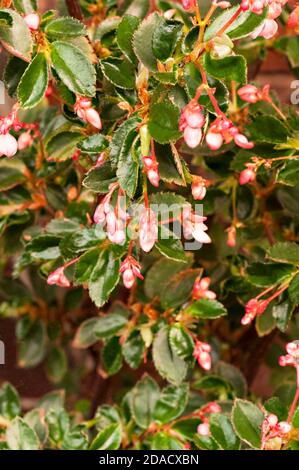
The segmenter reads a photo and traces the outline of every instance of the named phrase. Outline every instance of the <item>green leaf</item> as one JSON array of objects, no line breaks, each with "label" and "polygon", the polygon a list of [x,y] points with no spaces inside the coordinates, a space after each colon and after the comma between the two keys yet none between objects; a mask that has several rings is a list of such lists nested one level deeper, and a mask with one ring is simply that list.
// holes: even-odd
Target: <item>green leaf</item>
[{"label": "green leaf", "polygon": [[110,376],[115,374],[121,369],[122,365],[122,350],[119,339],[118,337],[111,337],[106,343],[101,351],[101,359],[103,367],[106,373]]},{"label": "green leaf", "polygon": [[108,140],[101,134],[94,134],[84,139],[79,142],[78,147],[83,153],[97,154],[101,152],[107,148],[109,144]]},{"label": "green leaf", "polygon": [[106,428],[99,432],[92,442],[90,446],[90,450],[116,450],[120,447],[122,435],[121,428],[120,424],[115,423],[110,425]]},{"label": "green leaf", "polygon": [[143,429],[147,429],[152,422],[154,418],[153,419],[156,404],[160,394],[159,388],[156,382],[149,375],[145,374],[137,383],[132,390],[130,408],[134,419],[138,426],[139,426]]},{"label": "green leaf", "polygon": [[216,442],[211,436],[206,436],[198,435],[198,434],[194,436],[194,443],[199,449],[206,450],[219,450],[218,444]]},{"label": "green leaf", "polygon": [[155,407],[153,419],[157,422],[162,424],[166,424],[180,416],[184,411],[187,404],[189,392],[189,388],[187,384],[182,384],[179,386],[169,386],[163,389],[159,399],[158,400]]},{"label": "green leaf", "polygon": [[128,7],[125,11],[126,15],[133,15],[139,18],[144,18],[146,15],[149,9],[149,0],[132,0],[132,1]]},{"label": "green leaf", "polygon": [[267,400],[264,404],[264,408],[268,411],[266,412],[274,414],[277,416],[279,421],[284,421],[287,419],[288,413],[288,409],[286,405],[284,405],[278,397],[271,397],[271,398]]},{"label": "green leaf", "polygon": [[135,16],[129,15],[125,15],[122,19],[118,26],[116,36],[118,45],[120,49],[131,62],[134,63],[136,62],[136,57],[134,53],[133,46],[132,42],[134,33],[140,24],[140,20]]},{"label": "green leaf", "polygon": [[157,70],[157,61],[152,49],[152,45],[154,33],[160,22],[160,15],[155,12],[148,16],[140,25],[139,27],[135,32],[133,38],[133,48],[135,53],[138,58],[149,71],[156,72]]},{"label": "green leaf", "polygon": [[[249,10],[245,12],[241,12],[237,19],[227,28],[225,32],[230,38],[234,39],[238,39],[244,37],[248,35],[252,32],[264,21],[267,11],[266,7],[261,15],[253,13]],[[219,14],[216,18],[214,18],[210,25],[206,28],[204,38],[205,41],[211,40],[230,19],[236,12],[239,8],[239,4],[230,8],[226,9]]]},{"label": "green leaf", "polygon": [[212,375],[208,375],[203,377],[199,380],[194,383],[193,386],[195,389],[207,391],[214,391],[219,395],[225,392],[231,391],[231,385],[226,381],[222,378],[217,376]]},{"label": "green leaf", "polygon": [[240,442],[239,439],[235,433],[228,417],[222,414],[212,414],[209,421],[210,429],[213,438],[217,442],[221,449],[226,450],[238,450],[240,446]]},{"label": "green leaf", "polygon": [[268,249],[267,254],[267,258],[282,263],[290,263],[295,265],[299,265],[299,244],[292,242],[279,242],[274,245]]},{"label": "green leaf", "polygon": [[18,393],[16,389],[12,385],[8,383],[4,383],[0,389],[0,416],[7,419],[12,419],[18,415],[21,411],[20,398]]},{"label": "green leaf", "polygon": [[137,188],[138,180],[139,162],[141,158],[140,152],[140,148],[136,149],[134,145],[128,152],[123,151],[119,157],[116,173],[119,185],[128,196],[128,197],[133,198],[135,194]]},{"label": "green leaf", "polygon": [[180,385],[183,381],[186,375],[187,371],[187,366],[185,362],[172,350],[171,345],[169,341],[169,327],[164,327],[156,334],[153,345],[153,356],[154,364],[160,375],[165,378],[171,383],[176,386]]},{"label": "green leaf", "polygon": [[66,355],[64,349],[57,347],[53,347],[50,352],[47,358],[46,367],[46,371],[49,378],[52,382],[56,383],[61,381],[65,375],[67,371],[67,360]]},{"label": "green leaf", "polygon": [[99,254],[99,248],[95,248],[85,252],[79,259],[75,267],[75,275],[74,275],[77,283],[83,283],[88,282],[91,274],[97,262]]},{"label": "green leaf", "polygon": [[91,298],[98,308],[106,303],[108,299],[110,294],[118,283],[120,275],[119,272],[120,265],[120,261],[115,259],[113,251],[107,250],[102,252],[91,274],[89,284],[89,293]]},{"label": "green leaf", "polygon": [[108,193],[110,184],[116,181],[116,177],[115,172],[111,167],[110,161],[105,161],[103,165],[95,168],[91,168],[87,174],[83,181],[83,186],[93,191],[100,193]]},{"label": "green leaf", "polygon": [[36,434],[21,417],[16,417],[12,422],[6,432],[6,438],[9,449],[14,450],[39,450],[39,442],[38,438]]},{"label": "green leaf", "polygon": [[24,182],[25,180],[25,176],[17,169],[13,167],[5,166],[0,165],[0,191],[6,191]]},{"label": "green leaf", "polygon": [[160,298],[162,306],[166,308],[175,308],[181,306],[190,297],[195,280],[199,271],[190,269],[178,273],[171,277],[166,284],[160,294]]},{"label": "green leaf", "polygon": [[153,437],[151,445],[151,450],[180,450],[184,449],[184,445],[183,444],[180,440],[164,431],[161,431],[156,433]]},{"label": "green leaf", "polygon": [[228,363],[221,361],[220,360],[217,364],[215,373],[222,378],[230,384],[238,397],[242,397],[246,396],[247,392],[247,384],[244,376],[239,369]]},{"label": "green leaf", "polygon": [[159,229],[159,236],[158,240],[155,245],[159,252],[167,258],[172,259],[176,261],[183,262],[187,262],[186,254],[185,253],[181,240],[177,238],[174,234],[165,227],[161,226]]},{"label": "green leaf", "polygon": [[70,38],[86,35],[86,28],[81,22],[74,18],[68,17],[59,17],[47,23],[45,29],[45,33],[55,39]]},{"label": "green leaf", "polygon": [[229,82],[234,81],[240,84],[246,83],[247,79],[247,70],[246,61],[244,57],[240,55],[229,56],[222,59],[213,59],[209,53],[205,53],[204,58],[204,67],[207,73],[211,75],[212,77]]},{"label": "green leaf", "polygon": [[134,140],[137,135],[137,128],[141,121],[138,116],[132,116],[122,123],[114,133],[112,139],[110,143],[109,152],[110,159],[113,166],[116,166],[118,161],[122,156],[127,154],[131,147]]},{"label": "green leaf", "polygon": [[143,355],[145,348],[144,342],[140,333],[138,330],[133,330],[123,345],[122,350],[124,358],[127,363],[131,368],[135,369],[142,363],[143,359]]},{"label": "green leaf", "polygon": [[286,332],[290,320],[292,316],[294,310],[294,306],[291,302],[287,301],[284,301],[279,304],[273,306],[272,311],[273,318],[276,320],[276,324],[277,328],[281,330],[282,332]]},{"label": "green leaf", "polygon": [[192,303],[185,311],[189,314],[196,318],[209,319],[213,319],[218,318],[222,316],[227,315],[227,311],[225,307],[219,301],[206,299],[200,299]]},{"label": "green leaf", "polygon": [[118,411],[115,406],[111,406],[105,404],[98,407],[95,414],[96,425],[96,429],[98,430],[102,430],[106,428],[111,424],[116,423],[121,423],[121,419]]},{"label": "green leaf", "polygon": [[12,55],[9,59],[5,68],[4,77],[4,81],[6,89],[10,97],[15,97],[18,85],[28,65],[28,63],[21,59]]},{"label": "green leaf", "polygon": [[189,334],[183,327],[180,323],[176,323],[170,326],[169,336],[169,340],[171,347],[172,351],[174,351],[177,355],[183,359],[190,359],[192,356],[194,348],[194,342],[192,338]]},{"label": "green leaf", "polygon": [[291,301],[294,305],[298,305],[299,303],[299,274],[296,274],[294,278],[291,281],[288,288],[288,294]]},{"label": "green leaf", "polygon": [[18,341],[18,363],[20,367],[33,367],[39,364],[45,356],[47,339],[45,325],[40,319],[33,320],[26,316],[17,323],[16,333]]},{"label": "green leaf", "polygon": [[276,326],[276,322],[274,317],[272,313],[273,307],[272,305],[269,305],[263,313],[262,315],[258,316],[257,317],[255,323],[255,327],[258,334],[261,337],[266,335],[273,331]]},{"label": "green leaf", "polygon": [[135,72],[134,68],[130,62],[126,60],[120,58],[114,57],[109,57],[109,58],[101,60],[100,64],[103,73],[106,78],[117,87],[125,89],[133,89],[135,85]]},{"label": "green leaf", "polygon": [[51,46],[51,57],[53,65],[59,77],[68,88],[75,93],[85,96],[95,96],[95,88],[96,76],[94,67],[88,59],[79,48],[67,42],[61,41],[55,41]]},{"label": "green leaf", "polygon": [[173,53],[176,46],[182,35],[182,31],[183,23],[175,20],[167,20],[162,17],[161,16],[159,22],[154,31],[152,39],[152,47],[153,53],[158,60],[164,61],[170,57]]},{"label": "green leaf", "polygon": [[38,53],[34,58],[25,71],[18,86],[17,91],[18,99],[22,108],[31,108],[37,105],[43,98],[48,85],[48,67],[44,53]]},{"label": "green leaf", "polygon": [[62,450],[87,450],[88,448],[88,435],[86,431],[84,426],[79,424],[80,425],[75,426],[66,433],[63,437],[62,445],[61,446]]},{"label": "green leaf", "polygon": [[280,170],[277,176],[277,182],[291,186],[297,186],[298,182],[299,164],[299,160],[292,160],[287,162],[286,162],[285,166]]},{"label": "green leaf", "polygon": [[36,12],[38,8],[37,1],[35,0],[14,0],[13,3],[16,10],[21,13],[26,14]]},{"label": "green leaf", "polygon": [[298,409],[296,409],[292,419],[292,423],[293,427],[297,429],[298,427],[299,429],[299,407],[296,408]]},{"label": "green leaf", "polygon": [[251,402],[239,399],[236,399],[234,405],[232,412],[232,420],[234,428],[238,436],[244,441],[254,448],[260,448],[261,440],[261,425],[263,421],[264,416],[261,410],[255,405]]},{"label": "green leaf", "polygon": [[33,429],[37,436],[40,442],[43,444],[45,443],[48,437],[48,427],[45,421],[44,412],[44,410],[40,408],[35,408],[27,412],[24,416],[24,421],[28,424],[31,429]]},{"label": "green leaf", "polygon": [[[160,293],[164,290],[164,288],[168,283],[170,277],[186,268],[186,263],[182,262],[177,262],[169,259],[161,258],[154,263],[148,271],[145,280],[145,287],[144,285],[146,295],[150,298],[156,297],[160,297]],[[190,257],[188,258],[189,262],[187,268],[192,262],[192,258]]]},{"label": "green leaf", "polygon": [[82,135],[78,132],[64,131],[54,135],[46,144],[46,149],[49,156],[48,161],[63,161],[72,157],[76,149],[78,142],[82,139]]},{"label": "green leaf", "polygon": [[73,342],[73,346],[77,348],[86,348],[97,342],[99,339],[96,335],[96,329],[99,318],[98,317],[94,317],[84,321],[80,326],[76,332]]},{"label": "green leaf", "polygon": [[78,348],[84,348],[88,347],[96,342],[100,339],[108,338],[112,336],[124,327],[127,322],[126,318],[122,315],[114,313],[110,313],[105,316],[101,317],[96,317],[86,320],[81,324],[76,333],[74,340],[74,346]]},{"label": "green leaf", "polygon": [[10,17],[9,24],[11,20],[11,25],[3,24],[0,23],[0,40],[5,48],[13,55],[25,60],[30,61],[33,45],[30,31],[25,21],[16,11],[9,9],[0,9],[0,17],[5,16],[7,21]]},{"label": "green leaf", "polygon": [[288,135],[288,131],[285,125],[278,119],[272,116],[268,115],[264,115],[260,116],[255,116],[251,124],[248,125],[248,130],[253,140],[259,142],[265,142],[274,144],[277,143],[282,143],[286,142]]},{"label": "green leaf", "polygon": [[179,126],[180,112],[179,108],[169,101],[165,100],[162,102],[153,104],[150,108],[149,121],[148,125],[151,136],[160,144],[165,144],[170,142],[175,141],[181,137],[181,133],[179,130]]},{"label": "green leaf", "polygon": [[248,277],[248,281],[254,285],[260,287],[265,287],[270,286],[274,284],[280,283],[287,278],[291,274],[294,269],[291,265],[284,264],[270,263],[262,263],[259,262],[251,264],[246,270]]}]

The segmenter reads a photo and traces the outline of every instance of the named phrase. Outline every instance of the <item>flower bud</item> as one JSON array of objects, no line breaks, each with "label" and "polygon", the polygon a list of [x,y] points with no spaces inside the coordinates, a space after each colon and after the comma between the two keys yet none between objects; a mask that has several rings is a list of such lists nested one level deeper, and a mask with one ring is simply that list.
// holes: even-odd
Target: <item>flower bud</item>
[{"label": "flower bud", "polygon": [[240,173],[239,181],[240,185],[242,185],[255,181],[256,177],[256,175],[255,171],[251,168],[247,168]]},{"label": "flower bud", "polygon": [[231,55],[234,45],[230,38],[226,35],[223,34],[222,36],[217,36],[209,42],[211,56],[216,59],[221,59]]},{"label": "flower bud", "polygon": [[87,108],[85,112],[86,121],[90,123],[91,125],[100,130],[102,127],[101,119],[98,112],[95,109],[91,108]]},{"label": "flower bud", "polygon": [[4,155],[8,157],[11,157],[15,155],[18,149],[18,146],[17,141],[14,136],[8,133],[4,134],[0,134],[0,156]]},{"label": "flower bud", "polygon": [[202,423],[198,425],[197,429],[197,433],[202,436],[208,436],[210,433],[209,425],[206,421],[206,423]]},{"label": "flower bud", "polygon": [[18,139],[18,150],[22,150],[26,148],[31,146],[33,142],[33,139],[30,133],[31,132],[25,132],[21,134]]},{"label": "flower bud", "polygon": [[24,18],[25,21],[30,30],[35,31],[38,29],[40,23],[40,19],[38,14],[36,13],[29,13],[31,14],[27,14]]}]

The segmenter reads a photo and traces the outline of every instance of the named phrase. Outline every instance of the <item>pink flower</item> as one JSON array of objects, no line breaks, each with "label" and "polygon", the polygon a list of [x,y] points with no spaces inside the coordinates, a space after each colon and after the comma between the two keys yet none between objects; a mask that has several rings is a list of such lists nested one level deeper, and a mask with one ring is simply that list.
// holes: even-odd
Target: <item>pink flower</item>
[{"label": "pink flower", "polygon": [[61,287],[70,287],[71,283],[70,282],[67,278],[64,273],[64,266],[62,266],[58,268],[49,275],[47,279],[47,283],[50,285],[57,285]]},{"label": "pink flower", "polygon": [[148,252],[152,249],[154,245],[158,238],[158,224],[156,214],[149,208],[145,208],[140,218],[139,223],[139,239],[140,245],[143,251]]},{"label": "pink flower", "polygon": [[210,429],[208,421],[203,423],[199,424],[197,428],[197,433],[202,436],[206,436],[210,435]]},{"label": "pink flower", "polygon": [[242,185],[255,181],[256,179],[255,165],[253,164],[246,164],[246,167],[248,168],[245,169],[240,173],[239,180],[240,185]]},{"label": "pink flower", "polygon": [[261,91],[255,86],[250,84],[247,84],[239,89],[238,92],[239,97],[244,101],[251,103],[255,103],[263,99]]},{"label": "pink flower", "polygon": [[255,317],[260,315],[264,312],[268,305],[269,301],[270,300],[259,300],[256,298],[252,298],[254,299],[249,300],[246,305],[245,308],[245,314],[241,320],[242,325],[244,325],[244,326],[249,324],[253,321]]},{"label": "pink flower", "polygon": [[297,368],[299,368],[299,343],[297,342],[291,342],[286,345],[286,347],[287,355],[281,356],[279,358],[279,365],[283,367],[289,365],[291,365]]},{"label": "pink flower", "polygon": [[192,189],[192,195],[195,200],[203,200],[206,194],[206,181],[204,178],[196,176],[193,176],[191,191]]},{"label": "pink flower", "polygon": [[291,429],[291,425],[287,422],[283,421],[279,423],[277,416],[273,414],[269,414],[269,415],[265,417],[262,423],[262,436],[261,449],[264,449],[268,441],[278,437],[282,438],[285,434],[289,433]]},{"label": "pink flower", "polygon": [[143,157],[144,169],[146,173],[149,180],[153,186],[157,187],[159,186],[160,176],[158,169],[158,163],[155,154],[151,154],[153,155]]},{"label": "pink flower", "polygon": [[266,38],[264,39],[269,39],[273,37],[277,33],[278,27],[278,26],[277,22],[273,19],[265,19],[254,31],[250,35],[252,39],[256,39],[259,36]]},{"label": "pink flower", "polygon": [[198,146],[201,140],[202,136],[202,128],[205,122],[205,118],[203,114],[203,107],[193,100],[191,100],[188,104],[183,110],[181,114],[179,126],[179,130],[184,133],[184,139],[186,143],[190,148],[194,148]]},{"label": "pink flower", "polygon": [[212,300],[216,298],[216,294],[213,291],[209,290],[210,282],[211,284],[211,279],[208,277],[200,278],[200,276],[198,276],[195,281],[194,284],[192,294],[193,299],[199,300],[198,299],[204,298]]},{"label": "pink flower", "polygon": [[227,246],[232,248],[236,246],[236,227],[233,225],[227,229]]},{"label": "pink flower", "polygon": [[30,131],[29,131],[21,134],[18,139],[18,150],[22,150],[26,148],[31,146],[33,142],[33,138],[30,133]]},{"label": "pink flower", "polygon": [[91,99],[90,99],[86,97],[77,96],[75,105],[74,106],[74,111],[77,113],[78,117],[84,121],[89,123],[96,128],[100,130],[102,126],[101,120],[98,112],[93,108],[92,109],[92,104]]},{"label": "pink flower", "polygon": [[25,21],[30,30],[35,31],[38,29],[40,23],[40,19],[38,14],[36,13],[29,13],[31,14],[27,14],[24,18]]},{"label": "pink flower", "polygon": [[296,34],[299,34],[299,7],[297,6],[292,12],[289,16],[287,23],[287,27],[294,30]]},{"label": "pink flower", "polygon": [[197,0],[182,0],[182,5],[185,10],[188,10],[194,7],[195,5],[195,1]]},{"label": "pink flower", "polygon": [[211,358],[210,354],[211,350],[211,346],[208,344],[197,340],[194,347],[193,356],[198,362],[199,365],[205,370],[210,370],[211,368]]},{"label": "pink flower", "polygon": [[6,133],[0,135],[0,156],[4,155],[8,157],[11,157],[15,155],[18,149],[18,146],[17,141],[14,136],[8,133]]},{"label": "pink flower", "polygon": [[217,117],[210,127],[206,135],[206,142],[208,146],[212,150],[217,150],[221,147],[223,143],[230,143],[233,139],[235,142],[235,144],[242,148],[249,149],[255,145],[251,142],[249,142],[245,135],[241,134],[238,130],[236,126],[228,119],[222,115]]},{"label": "pink flower", "polygon": [[184,235],[187,239],[192,237],[200,243],[211,243],[211,239],[205,232],[207,231],[208,227],[203,223],[206,219],[206,217],[203,217],[196,214],[191,210],[191,206],[185,206],[183,210],[182,219],[183,229]]},{"label": "pink flower", "polygon": [[119,271],[120,271],[121,274],[122,272],[123,280],[125,287],[129,289],[134,285],[136,277],[137,277],[143,280],[144,279],[140,272],[141,268],[140,264],[131,256],[129,255],[122,263]]}]

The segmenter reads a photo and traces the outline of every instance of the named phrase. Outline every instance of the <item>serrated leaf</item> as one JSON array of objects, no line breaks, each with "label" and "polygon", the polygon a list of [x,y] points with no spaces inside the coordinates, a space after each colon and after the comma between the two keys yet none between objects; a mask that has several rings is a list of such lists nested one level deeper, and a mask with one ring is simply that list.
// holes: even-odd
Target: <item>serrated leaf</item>
[{"label": "serrated leaf", "polygon": [[96,154],[101,152],[107,148],[109,144],[109,141],[101,134],[94,134],[84,139],[79,142],[78,147],[82,152],[87,153]]},{"label": "serrated leaf", "polygon": [[120,447],[122,434],[121,433],[121,428],[120,424],[114,423],[106,428],[99,432],[92,442],[90,446],[90,450],[116,450]]},{"label": "serrated leaf", "polygon": [[234,428],[238,436],[244,441],[254,448],[260,448],[261,440],[261,427],[264,417],[263,413],[257,406],[250,402],[245,400],[237,399],[236,398],[232,412],[232,420]]},{"label": "serrated leaf", "polygon": [[16,93],[18,85],[22,76],[27,68],[28,64],[27,62],[15,56],[11,56],[6,65],[4,73],[4,80],[5,86],[9,96],[14,97]]},{"label": "serrated leaf", "polygon": [[123,151],[119,157],[116,173],[119,185],[128,196],[128,197],[133,198],[137,189],[139,168],[139,162],[141,157],[140,152],[140,148],[136,149],[136,147],[132,145],[132,149],[128,149],[128,152]]},{"label": "serrated leaf", "polygon": [[171,383],[176,386],[180,385],[183,381],[186,375],[187,371],[187,365],[172,349],[169,340],[169,327],[164,327],[156,334],[153,345],[153,356],[154,364],[160,375],[165,378]]},{"label": "serrated leaf", "polygon": [[51,59],[54,67],[59,77],[68,88],[75,93],[84,96],[94,96],[95,92],[95,88],[96,76],[94,67],[88,59],[79,48],[65,41],[56,41],[51,44]]},{"label": "serrated leaf", "polygon": [[6,167],[1,165],[0,168],[0,191],[5,191],[14,187],[20,184],[25,181],[25,177],[18,169],[11,167]]},{"label": "serrated leaf", "polygon": [[189,392],[189,388],[187,384],[182,384],[179,386],[169,386],[163,389],[159,398],[156,404],[153,417],[155,421],[162,424],[167,423],[175,419],[181,415],[184,411],[187,404]]},{"label": "serrated leaf", "polygon": [[157,70],[157,60],[153,53],[152,46],[153,37],[155,29],[159,25],[160,17],[158,13],[154,12],[147,17],[140,25],[138,29],[135,32],[133,38],[133,45],[134,51],[140,62],[142,62],[149,71],[156,72]]},{"label": "serrated leaf", "polygon": [[74,18],[68,17],[59,17],[47,23],[45,29],[45,33],[52,37],[57,39],[82,36],[86,35],[86,28],[81,22]]},{"label": "serrated leaf", "polygon": [[11,25],[7,25],[0,24],[0,40],[5,48],[13,55],[25,60],[30,61],[33,45],[30,31],[25,21],[16,11],[9,9],[0,9],[0,14],[4,14],[6,16],[11,17]]},{"label": "serrated leaf", "polygon": [[92,300],[98,308],[107,302],[110,294],[118,283],[120,275],[119,271],[120,265],[119,259],[115,259],[114,253],[109,250],[104,250],[101,254],[91,274],[89,284],[89,293]]},{"label": "serrated leaf", "polygon": [[36,434],[21,417],[16,417],[12,422],[6,432],[6,439],[8,446],[10,450],[39,450],[39,442],[38,438]]},{"label": "serrated leaf", "polygon": [[106,373],[110,376],[115,374],[121,369],[122,365],[122,350],[119,339],[118,337],[111,337],[105,344],[101,351],[101,362],[104,369]]},{"label": "serrated leaf", "polygon": [[[166,260],[163,258],[154,263],[151,267],[147,273],[145,280],[145,289],[146,295],[150,298],[157,296],[159,297],[165,286],[168,282],[169,277],[179,272],[184,270],[186,267],[186,263],[182,262],[178,262],[170,260]],[[189,259],[189,265],[193,262],[191,257],[187,259]]]},{"label": "serrated leaf", "polygon": [[143,354],[145,349],[145,345],[141,335],[138,330],[133,330],[124,343],[122,349],[123,355],[125,360],[130,367],[134,369],[140,365],[143,360]]},{"label": "serrated leaf", "polygon": [[63,131],[54,135],[46,144],[46,148],[48,155],[48,159],[51,161],[63,161],[71,158],[75,151],[78,143],[82,138],[82,134],[78,132],[67,131]]},{"label": "serrated leaf", "polygon": [[118,26],[116,38],[120,49],[131,62],[136,62],[136,57],[134,53],[133,46],[132,42],[134,33],[140,24],[140,20],[136,16],[128,15],[126,14],[122,19]]},{"label": "serrated leaf", "polygon": [[265,287],[270,286],[274,284],[280,283],[288,277],[294,270],[294,266],[286,264],[270,263],[261,263],[257,262],[250,265],[246,270],[247,276],[248,281],[254,285],[260,287]]},{"label": "serrated leaf", "polygon": [[159,229],[159,233],[158,240],[155,245],[159,252],[167,258],[172,259],[178,261],[187,262],[186,254],[185,253],[181,240],[176,237],[174,233],[169,230],[165,227],[161,226]]},{"label": "serrated leaf", "polygon": [[292,242],[279,242],[274,245],[268,249],[267,254],[267,258],[282,263],[290,263],[295,265],[299,264],[299,244]]},{"label": "serrated leaf", "polygon": [[153,104],[150,108],[149,121],[148,125],[151,136],[160,144],[165,144],[170,142],[175,141],[180,138],[182,134],[179,130],[179,126],[180,112],[179,108],[169,101],[165,100],[162,102]]},{"label": "serrated leaf", "polygon": [[238,450],[240,446],[240,441],[235,433],[230,421],[228,417],[222,414],[212,414],[209,421],[210,430],[212,436],[218,444],[223,450]]},{"label": "serrated leaf", "polygon": [[248,125],[248,130],[253,140],[259,142],[265,142],[275,144],[282,143],[286,142],[288,135],[288,131],[285,125],[278,119],[272,116],[268,115],[264,115],[262,116],[255,116],[254,120]]},{"label": "serrated leaf", "polygon": [[297,186],[298,182],[299,164],[299,160],[292,160],[287,162],[286,162],[285,166],[280,170],[277,176],[277,182],[291,186]]},{"label": "serrated leaf", "polygon": [[110,161],[106,161],[103,165],[99,166],[100,167],[93,168],[89,171],[83,181],[83,186],[93,191],[100,193],[108,193],[110,184],[116,181],[116,177],[115,172],[111,167]]},{"label": "serrated leaf", "polygon": [[135,138],[137,134],[137,126],[141,121],[138,116],[132,116],[121,124],[118,128],[114,133],[112,139],[110,143],[109,152],[110,159],[113,166],[116,166],[119,159],[128,152],[128,149],[130,149]]},{"label": "serrated leaf", "polygon": [[14,0],[13,2],[14,6],[18,12],[25,14],[36,12],[38,8],[37,1],[35,0]]},{"label": "serrated leaf", "polygon": [[154,31],[152,41],[152,47],[153,53],[158,60],[164,61],[172,55],[177,44],[182,34],[183,23],[175,20],[167,20],[161,16],[159,22]]},{"label": "serrated leaf", "polygon": [[46,59],[44,53],[38,53],[34,58],[25,71],[20,81],[17,89],[17,93],[18,99],[22,108],[31,108],[37,105],[42,99],[48,86],[48,67]]},{"label": "serrated leaf", "polygon": [[192,303],[185,311],[192,316],[196,318],[207,319],[213,319],[218,318],[222,316],[227,315],[227,311],[225,307],[219,301],[206,299],[199,299]]},{"label": "serrated leaf", "polygon": [[221,59],[213,59],[209,53],[205,53],[203,62],[206,72],[215,78],[229,82],[234,81],[240,84],[246,83],[247,79],[247,68],[246,61],[244,57],[240,55],[229,56]]},{"label": "serrated leaf", "polygon": [[179,322],[175,324],[170,326],[169,335],[169,340],[171,347],[172,351],[173,351],[180,357],[184,359],[191,359],[194,348],[194,342],[192,338],[189,334]]},{"label": "serrated leaf", "polygon": [[160,394],[159,388],[156,382],[149,375],[145,374],[137,383],[132,390],[131,401],[131,412],[138,426],[139,426],[143,429],[147,429],[153,420],[154,412],[156,404]]},{"label": "serrated leaf", "polygon": [[216,368],[216,373],[230,384],[238,397],[242,397],[246,396],[247,392],[247,384],[244,376],[239,369],[232,365],[222,361],[218,361]]},{"label": "serrated leaf", "polygon": [[100,64],[103,73],[106,78],[117,87],[125,89],[133,89],[135,85],[135,72],[134,68],[130,62],[126,60],[120,58],[114,57],[109,57],[109,58],[101,60]]},{"label": "serrated leaf", "polygon": [[170,278],[166,284],[161,292],[160,297],[161,303],[163,307],[168,308],[175,308],[183,304],[190,296],[196,278],[198,274],[198,270],[189,269],[178,273]]}]

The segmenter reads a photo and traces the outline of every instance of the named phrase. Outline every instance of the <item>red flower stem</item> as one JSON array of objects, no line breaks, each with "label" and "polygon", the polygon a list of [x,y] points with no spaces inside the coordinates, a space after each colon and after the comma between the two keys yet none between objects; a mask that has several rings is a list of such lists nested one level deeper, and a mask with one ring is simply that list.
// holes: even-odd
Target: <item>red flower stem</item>
[{"label": "red flower stem", "polygon": [[130,257],[131,255],[132,250],[133,246],[133,240],[131,240],[129,244],[128,253],[127,252],[127,257]]},{"label": "red flower stem", "polygon": [[205,85],[208,95],[213,106],[218,116],[225,116],[223,112],[221,110],[215,97],[214,98],[214,93],[212,89],[209,86],[207,79],[206,74],[201,64],[198,61],[197,66],[201,74],[202,78],[203,85]]},{"label": "red flower stem", "polygon": [[224,24],[222,28],[218,31],[217,36],[221,36],[234,22],[242,12],[243,11],[241,7],[239,7],[239,8],[232,17],[228,20],[226,24]]},{"label": "red flower stem", "polygon": [[296,368],[296,383],[297,387],[295,395],[291,406],[289,412],[287,420],[288,423],[290,423],[293,417],[297,404],[299,397],[299,365],[297,365]]}]

